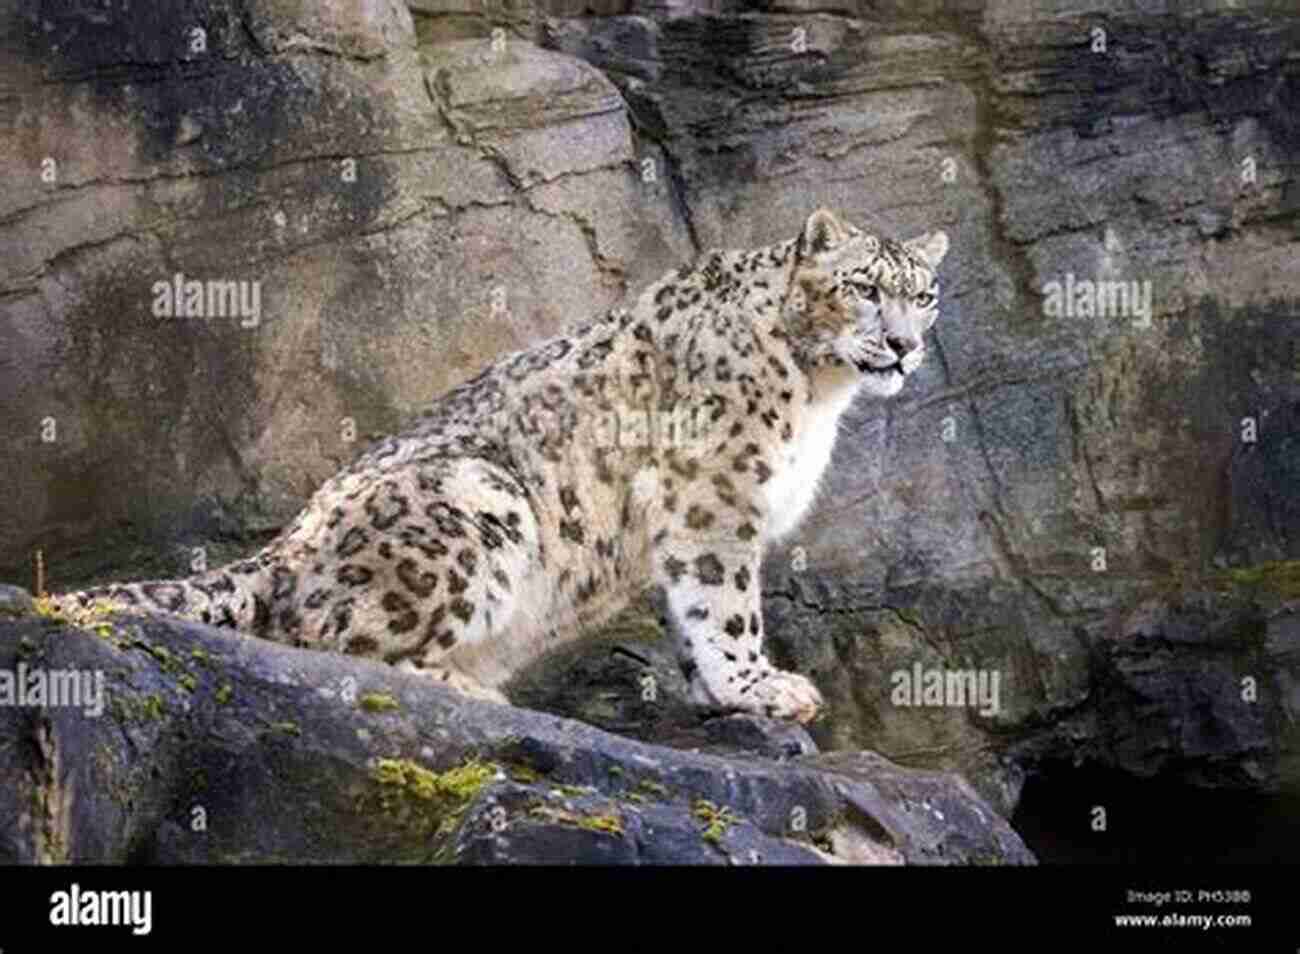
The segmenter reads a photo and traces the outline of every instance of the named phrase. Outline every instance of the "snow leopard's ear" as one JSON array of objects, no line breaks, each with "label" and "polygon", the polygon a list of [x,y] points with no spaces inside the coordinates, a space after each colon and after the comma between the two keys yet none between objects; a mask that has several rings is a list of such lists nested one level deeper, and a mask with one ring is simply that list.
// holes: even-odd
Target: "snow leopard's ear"
[{"label": "snow leopard's ear", "polygon": [[807,219],[803,233],[803,247],[806,253],[814,256],[821,255],[833,250],[849,237],[849,231],[832,212],[824,208],[819,208]]},{"label": "snow leopard's ear", "polygon": [[908,249],[918,255],[933,269],[937,267],[948,251],[949,245],[948,237],[944,231],[940,230],[919,236],[904,243]]}]

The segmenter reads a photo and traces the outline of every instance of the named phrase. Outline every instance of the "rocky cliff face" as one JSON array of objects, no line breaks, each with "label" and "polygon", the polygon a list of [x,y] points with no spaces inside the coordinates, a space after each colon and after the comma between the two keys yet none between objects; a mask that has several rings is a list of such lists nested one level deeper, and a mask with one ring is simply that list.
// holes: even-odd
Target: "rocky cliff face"
[{"label": "rocky cliff face", "polygon": [[[0,428],[10,451],[0,462],[0,564],[5,578],[26,581],[29,551],[43,546],[56,586],[173,562],[172,544],[219,546],[222,535],[277,526],[371,434],[384,432],[490,357],[610,304],[704,248],[781,240],[818,204],[854,222],[905,236],[940,225],[953,237],[928,364],[898,401],[856,409],[817,512],[765,569],[776,660],[814,676],[832,704],[822,747],[871,748],[908,764],[961,769],[1003,811],[1015,803],[1022,771],[1039,758],[1088,758],[1220,784],[1299,786],[1293,565],[1300,551],[1300,269],[1296,269],[1300,133],[1300,13],[1275,3],[956,0],[915,3],[528,5],[457,2],[162,2],[139,14],[97,15],[56,1],[3,11],[0,156],[10,173],[0,203]],[[893,675],[919,664],[923,673],[968,669],[999,678],[999,706],[904,706],[891,697]],[[595,685],[660,665],[655,652],[631,648],[612,671],[607,648],[524,679],[533,703],[567,706],[557,682],[579,665]],[[202,308],[175,307],[164,287],[205,281]]]}]

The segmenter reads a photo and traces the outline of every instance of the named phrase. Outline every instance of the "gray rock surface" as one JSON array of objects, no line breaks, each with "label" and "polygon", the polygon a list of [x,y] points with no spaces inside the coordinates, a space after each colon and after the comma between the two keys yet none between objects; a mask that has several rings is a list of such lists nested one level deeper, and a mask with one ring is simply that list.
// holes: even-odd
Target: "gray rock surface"
[{"label": "gray rock surface", "polygon": [[[381,664],[277,645],[175,620],[117,615],[80,628],[40,616],[0,622],[0,672],[23,673],[28,686],[60,677],[64,690],[28,704],[0,706],[0,805],[0,863],[298,863],[343,862],[710,864],[1033,864],[1034,859],[1005,821],[956,775],[905,769],[869,752],[795,755],[778,760],[734,750],[722,755],[640,743],[549,714],[463,699],[450,690]],[[763,719],[729,719],[710,734],[751,750],[789,742],[792,730]]]},{"label": "gray rock surface", "polygon": [[1284,571],[1233,580],[1232,575],[1142,600],[1130,610],[1116,614],[1093,649],[1092,686],[1087,703],[1060,715],[1049,730],[1026,737],[1016,755],[1030,765],[1046,757],[1123,769],[1142,779],[1170,773],[1202,786],[1293,792],[1300,747],[1300,564],[1289,564]]},{"label": "gray rock surface", "polygon": [[5,584],[0,586],[0,618],[7,617],[16,617],[31,614],[34,610],[34,602],[30,593],[20,587]]},{"label": "gray rock surface", "polygon": [[[1114,622],[1171,579],[1300,558],[1300,284],[1296,170],[1300,160],[1300,10],[1266,0],[1133,4],[1120,0],[931,0],[887,3],[484,5],[461,0],[296,3],[204,0],[104,16],[55,0],[0,9],[0,161],[9,171],[0,201],[0,430],[0,578],[25,583],[31,548],[45,547],[52,587],[176,569],[175,545],[220,548],[282,524],[372,434],[387,432],[487,360],[610,304],[707,246],[782,240],[815,205],[903,237],[939,225],[953,238],[928,363],[899,401],[854,412],[819,509],[766,567],[767,626],[778,662],[814,676],[832,703],[817,738],[823,748],[872,749],[905,764],[958,769],[1001,811],[1013,807],[1027,759],[1061,744],[1060,720],[1098,705],[1098,686],[1135,678],[1115,653]],[[1127,706],[1072,725],[1086,751],[1146,772],[1159,762],[1199,783],[1300,787],[1293,740],[1267,719],[1166,752],[1137,742],[1141,714]],[[889,701],[890,676],[916,665],[1000,674],[1003,706],[991,719],[961,707],[901,708]],[[198,280],[260,282],[259,316],[157,317],[152,286],[179,274]],[[1151,283],[1151,314],[1051,314],[1046,288],[1073,279]],[[1233,712],[1227,684],[1199,684],[1199,671],[1157,656],[1168,720],[1196,720],[1181,704]],[[1281,653],[1262,677],[1294,686],[1294,656]],[[609,660],[604,648],[586,662],[594,691]],[[579,702],[534,679],[535,698]],[[605,672],[614,693],[633,670]],[[1258,769],[1262,741],[1279,767]]]}]

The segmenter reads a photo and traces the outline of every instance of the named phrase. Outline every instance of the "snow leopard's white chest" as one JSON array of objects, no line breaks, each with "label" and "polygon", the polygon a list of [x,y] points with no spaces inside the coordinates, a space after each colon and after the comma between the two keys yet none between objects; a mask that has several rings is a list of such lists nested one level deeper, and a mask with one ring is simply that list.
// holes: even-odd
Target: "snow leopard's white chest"
[{"label": "snow leopard's white chest", "polygon": [[797,527],[813,504],[821,481],[829,466],[841,416],[852,402],[857,389],[848,389],[828,399],[808,406],[792,439],[786,447],[772,477],[763,487],[770,514],[766,539],[774,542],[784,537]]}]

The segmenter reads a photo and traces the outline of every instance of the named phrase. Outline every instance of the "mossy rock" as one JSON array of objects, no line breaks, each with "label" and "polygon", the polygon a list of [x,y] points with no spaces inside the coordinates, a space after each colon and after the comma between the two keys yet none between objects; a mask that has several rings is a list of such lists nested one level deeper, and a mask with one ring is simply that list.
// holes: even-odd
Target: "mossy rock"
[{"label": "mossy rock", "polygon": [[711,801],[703,799],[697,799],[692,805],[692,815],[706,826],[701,836],[707,841],[719,847],[728,829],[739,820],[726,806],[720,807]]},{"label": "mossy rock", "polygon": [[368,693],[361,696],[358,701],[359,706],[365,711],[371,713],[381,713],[400,709],[400,704],[396,698],[386,693]]},{"label": "mossy rock", "polygon": [[616,811],[600,811],[586,812],[572,811],[535,802],[529,809],[529,815],[550,823],[618,836],[624,835],[624,820]]},{"label": "mossy rock", "polygon": [[369,776],[378,787],[376,791],[366,793],[357,802],[357,813],[379,818],[420,842],[433,837],[441,842],[441,847],[434,846],[425,860],[449,860],[440,856],[448,844],[447,837],[455,831],[465,810],[484,787],[501,774],[501,769],[496,763],[473,759],[440,774],[408,759],[385,759],[377,760]]},{"label": "mossy rock", "polygon": [[1284,599],[1300,599],[1300,560],[1287,561],[1272,561],[1248,567],[1230,569],[1214,575],[1207,581],[1218,590],[1241,590],[1253,595],[1274,596]]}]

